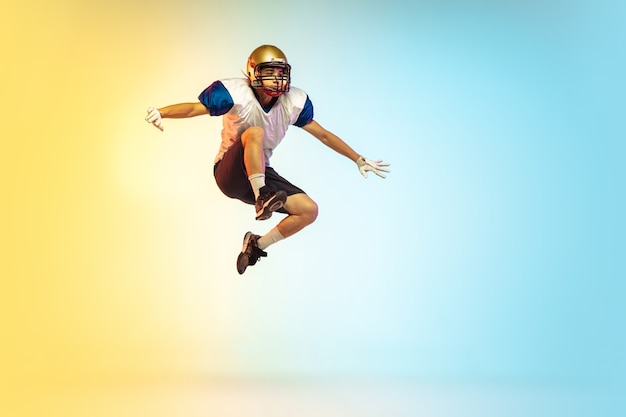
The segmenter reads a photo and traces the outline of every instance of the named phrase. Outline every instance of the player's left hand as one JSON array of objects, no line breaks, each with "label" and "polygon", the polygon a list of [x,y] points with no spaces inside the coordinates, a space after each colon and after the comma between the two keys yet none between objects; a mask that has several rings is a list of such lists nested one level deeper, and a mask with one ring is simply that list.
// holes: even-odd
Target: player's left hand
[{"label": "player's left hand", "polygon": [[386,163],[381,160],[377,160],[373,161],[360,156],[356,161],[359,170],[365,179],[368,177],[368,172],[373,172],[377,175],[382,178],[387,178],[382,172],[389,173],[390,171],[387,167],[391,164]]}]

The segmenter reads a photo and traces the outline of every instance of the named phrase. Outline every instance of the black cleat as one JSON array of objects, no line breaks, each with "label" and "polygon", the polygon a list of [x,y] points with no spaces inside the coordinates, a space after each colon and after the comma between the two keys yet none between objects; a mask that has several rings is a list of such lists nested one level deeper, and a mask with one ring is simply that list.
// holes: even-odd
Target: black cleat
[{"label": "black cleat", "polygon": [[266,257],[267,253],[257,247],[257,241],[260,237],[259,235],[255,235],[250,232],[247,232],[244,237],[242,250],[237,259],[237,270],[240,275],[244,273],[246,269],[249,265],[255,265],[260,257]]},{"label": "black cleat", "polygon": [[255,202],[256,216],[256,220],[264,220],[268,219],[272,216],[272,212],[276,211],[283,207],[286,201],[287,197],[285,191],[280,190],[276,192],[271,191],[260,195]]}]

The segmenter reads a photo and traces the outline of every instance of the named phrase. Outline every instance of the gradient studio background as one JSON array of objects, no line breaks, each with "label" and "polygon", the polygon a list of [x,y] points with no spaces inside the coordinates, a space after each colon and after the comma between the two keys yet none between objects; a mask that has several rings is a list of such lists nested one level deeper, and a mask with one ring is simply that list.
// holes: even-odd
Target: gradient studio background
[{"label": "gradient studio background", "polygon": [[[52,400],[61,387],[76,402],[75,415],[98,415],[94,403],[74,393],[105,385],[205,380],[342,380],[411,381],[455,387],[516,387],[547,394],[523,397],[515,415],[541,397],[533,411],[556,415],[616,415],[625,370],[624,185],[625,6],[617,1],[531,2],[463,1],[376,2],[126,1],[90,2],[63,0],[56,2],[28,1],[3,5],[0,19],[2,154],[2,335],[3,415],[71,415],[70,401]],[[372,177],[363,181],[354,165],[294,128],[273,157],[273,166],[319,201],[320,215],[316,224],[290,240],[270,248],[270,256],[239,278],[233,266],[246,230],[264,233],[277,221],[253,222],[251,209],[223,197],[212,180],[212,162],[219,143],[220,118],[166,120],[163,134],[144,122],[145,108],[192,100],[214,79],[238,76],[250,51],[261,43],[279,44],[293,64],[293,84],[307,90],[316,108],[316,119],[366,156],[391,161],[393,171],[385,181]],[[548,393],[561,389],[577,393],[554,402]],[[489,415],[476,407],[463,409],[463,415]]]}]

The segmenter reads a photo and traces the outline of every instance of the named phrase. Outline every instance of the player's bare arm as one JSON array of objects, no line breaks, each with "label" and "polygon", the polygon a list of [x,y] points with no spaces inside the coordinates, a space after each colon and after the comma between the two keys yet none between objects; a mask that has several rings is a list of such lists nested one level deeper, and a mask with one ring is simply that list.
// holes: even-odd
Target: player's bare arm
[{"label": "player's bare arm", "polygon": [[340,154],[345,156],[356,163],[362,175],[367,178],[367,172],[373,172],[381,178],[385,178],[385,174],[391,171],[387,168],[389,164],[379,160],[374,161],[367,159],[355,151],[345,142],[337,136],[324,128],[317,121],[313,120],[302,128],[311,134],[327,146]]},{"label": "player's bare arm", "polygon": [[361,156],[345,142],[337,136],[323,127],[316,121],[313,120],[302,128],[327,146],[340,154],[345,156],[355,162]]},{"label": "player's bare arm", "polygon": [[186,118],[209,114],[209,110],[200,102],[190,102],[186,103],[182,103],[170,105],[160,108],[150,107],[147,111],[146,121],[150,122],[156,127],[163,131],[162,120],[164,118]]},{"label": "player's bare arm", "polygon": [[163,118],[186,118],[193,117],[201,115],[209,114],[209,110],[200,102],[190,102],[188,103],[182,103],[166,106],[159,109]]}]

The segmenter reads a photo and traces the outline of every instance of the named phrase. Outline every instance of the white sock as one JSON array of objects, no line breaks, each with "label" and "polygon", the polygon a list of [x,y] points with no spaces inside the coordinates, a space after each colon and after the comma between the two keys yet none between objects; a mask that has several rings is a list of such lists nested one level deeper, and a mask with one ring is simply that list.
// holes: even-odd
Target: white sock
[{"label": "white sock", "polygon": [[266,234],[257,240],[257,246],[262,250],[279,241],[285,239],[285,238],[280,232],[276,226]]},{"label": "white sock", "polygon": [[249,180],[253,190],[255,198],[256,199],[258,198],[260,194],[259,190],[263,187],[265,186],[265,175],[261,173],[257,173],[259,174],[253,174],[248,177]]}]

